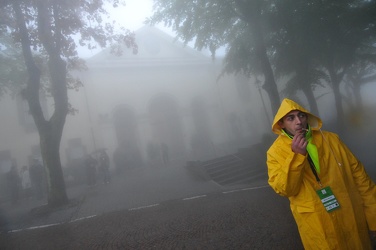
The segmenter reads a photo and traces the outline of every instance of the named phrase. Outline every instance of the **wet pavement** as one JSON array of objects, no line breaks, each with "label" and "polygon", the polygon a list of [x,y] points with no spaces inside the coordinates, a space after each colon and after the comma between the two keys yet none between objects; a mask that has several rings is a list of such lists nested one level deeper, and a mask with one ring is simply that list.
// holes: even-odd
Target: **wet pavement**
[{"label": "wet pavement", "polygon": [[213,182],[194,179],[184,168],[163,168],[157,169],[144,168],[132,170],[123,176],[115,176],[109,185],[99,184],[93,188],[83,185],[67,189],[68,196],[73,201],[70,205],[55,211],[37,214],[29,212],[34,208],[43,205],[46,201],[30,199],[22,200],[16,207],[6,203],[1,204],[2,232],[0,236],[0,249],[303,249],[299,237],[295,223],[290,212],[287,199],[276,195],[267,184],[265,175],[247,185],[224,187]]}]

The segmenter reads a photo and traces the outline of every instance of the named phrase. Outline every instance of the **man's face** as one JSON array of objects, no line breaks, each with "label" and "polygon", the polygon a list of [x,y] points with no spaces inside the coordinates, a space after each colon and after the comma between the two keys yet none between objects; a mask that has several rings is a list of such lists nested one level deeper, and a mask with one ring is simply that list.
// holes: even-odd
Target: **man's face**
[{"label": "man's face", "polygon": [[300,133],[304,133],[306,128],[307,128],[307,114],[298,110],[295,110],[290,112],[281,119],[278,123],[280,126],[282,128],[289,134],[294,136],[295,134]]}]

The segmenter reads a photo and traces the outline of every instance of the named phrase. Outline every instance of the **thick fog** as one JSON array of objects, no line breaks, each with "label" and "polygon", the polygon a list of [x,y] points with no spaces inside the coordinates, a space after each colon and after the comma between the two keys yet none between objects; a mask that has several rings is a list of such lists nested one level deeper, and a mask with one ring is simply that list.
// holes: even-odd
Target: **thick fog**
[{"label": "thick fog", "polygon": [[[227,75],[218,78],[222,68],[222,57],[213,61],[210,57],[174,41],[172,37],[155,28],[145,27],[137,31],[139,50],[137,56],[126,50],[122,57],[113,56],[107,49],[87,59],[88,70],[83,72],[72,72],[84,82],[81,88],[69,91],[69,102],[76,112],[67,116],[60,147],[60,155],[66,187],[69,199],[79,204],[74,211],[67,207],[67,214],[51,214],[48,220],[38,220],[28,225],[39,226],[44,224],[67,222],[69,218],[80,219],[106,212],[124,209],[134,210],[155,206],[165,201],[177,199],[188,199],[220,190],[231,190],[251,183],[255,186],[267,186],[266,161],[266,151],[276,136],[271,131],[271,123],[274,117],[268,95],[253,76]],[[39,137],[25,101],[5,96],[1,101],[0,112],[3,116],[1,142],[1,173],[4,177],[12,164],[16,165],[21,178],[27,178],[24,167],[28,168],[36,162],[43,164],[39,147]],[[376,160],[374,152],[376,138],[373,130],[376,120],[374,115],[376,110],[375,85],[370,83],[361,90],[364,106],[362,113],[344,103],[346,117],[345,132],[340,136],[355,153],[373,175]],[[43,174],[41,190],[36,191],[30,181],[20,193],[16,204],[11,203],[9,190],[2,179],[1,198],[2,220],[15,222],[7,225],[7,229],[14,230],[21,226],[26,212],[47,203],[47,181]],[[334,97],[331,88],[316,88],[319,116],[323,121],[323,129],[337,132]],[[221,171],[232,168],[249,169],[241,175],[229,172],[227,176],[218,177],[208,171],[209,164]],[[290,96],[309,110],[309,105],[303,94],[299,92],[294,96]],[[100,164],[100,156],[104,152],[109,156],[108,173]],[[46,118],[51,114],[52,104],[47,96],[44,102]],[[90,168],[88,161],[89,154],[93,161]],[[280,88],[284,86],[283,79]]]}]

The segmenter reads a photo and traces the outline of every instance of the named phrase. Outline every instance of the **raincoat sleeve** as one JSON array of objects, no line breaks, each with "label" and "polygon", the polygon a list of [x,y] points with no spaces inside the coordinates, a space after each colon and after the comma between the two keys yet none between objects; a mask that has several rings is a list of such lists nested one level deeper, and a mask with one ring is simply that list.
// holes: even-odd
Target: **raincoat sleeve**
[{"label": "raincoat sleeve", "polygon": [[299,193],[303,180],[304,168],[306,164],[306,156],[292,152],[290,148],[285,151],[276,145],[274,145],[267,151],[267,159],[268,175],[269,177],[268,182],[270,186],[274,189],[277,194],[288,197],[297,195]]},{"label": "raincoat sleeve", "polygon": [[353,178],[363,202],[363,207],[367,221],[369,229],[376,232],[376,188],[375,184],[371,179],[368,174],[367,174],[363,165],[353,154],[344,143],[340,141],[340,144],[343,148],[350,164],[351,169]]}]

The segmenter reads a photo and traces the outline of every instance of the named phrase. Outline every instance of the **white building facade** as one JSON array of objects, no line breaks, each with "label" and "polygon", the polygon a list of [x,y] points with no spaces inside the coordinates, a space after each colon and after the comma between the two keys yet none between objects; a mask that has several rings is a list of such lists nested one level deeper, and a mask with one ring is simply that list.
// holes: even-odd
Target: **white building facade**
[{"label": "white building facade", "polygon": [[[189,160],[204,160],[234,152],[238,148],[259,142],[262,136],[262,131],[270,131],[265,106],[252,106],[251,103],[262,103],[262,93],[251,80],[240,76],[225,76],[218,78],[222,67],[221,62],[183,45],[156,28],[146,26],[136,31],[137,55],[126,48],[122,56],[115,56],[105,50],[87,60],[88,70],[74,74],[80,78],[84,86],[77,90],[69,90],[69,102],[77,112],[67,117],[61,142],[61,160],[64,168],[70,166],[71,162],[104,147],[111,160],[111,167],[115,168],[119,164],[127,164],[132,167],[157,164],[164,148],[168,153],[170,165],[180,165]],[[30,159],[40,155],[38,134],[25,102],[18,97],[3,96],[1,100],[0,113],[5,118],[1,124],[2,129],[0,151],[0,174],[7,173],[12,161],[20,168],[24,165],[29,165]],[[50,106],[46,100],[45,109],[47,114]]]}]

